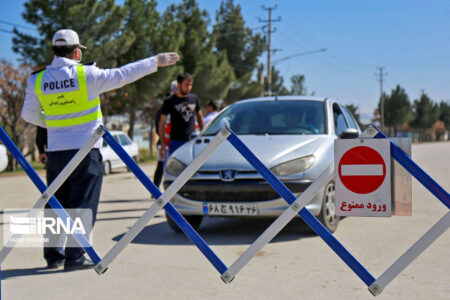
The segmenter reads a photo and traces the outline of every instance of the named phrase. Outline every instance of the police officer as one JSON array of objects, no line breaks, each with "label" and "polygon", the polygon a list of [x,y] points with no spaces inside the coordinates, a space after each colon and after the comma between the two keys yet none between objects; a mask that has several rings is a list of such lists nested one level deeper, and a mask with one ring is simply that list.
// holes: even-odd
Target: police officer
[{"label": "police officer", "polygon": [[[45,69],[34,73],[29,79],[22,113],[22,117],[25,121],[42,127],[46,127],[48,131],[47,150],[47,183],[51,183],[75,154],[103,122],[99,95],[104,92],[116,89],[157,71],[157,68],[175,64],[179,59],[178,53],[163,53],[131,63],[115,69],[100,69],[93,64],[89,65],[81,65],[82,50],[87,48],[80,44],[78,35],[75,31],[68,29],[63,29],[56,32],[52,40],[53,49],[55,56],[51,64]],[[99,149],[103,141],[99,140],[93,148],[57,192],[56,196],[64,208],[83,208],[92,210],[94,224],[98,206],[103,175],[102,164],[102,158]],[[94,264],[84,257],[84,250],[79,247],[67,247],[70,237],[68,237],[65,251],[60,247],[47,247],[44,243],[44,255],[48,268],[56,268],[63,265],[65,270],[71,270],[91,268]]]}]

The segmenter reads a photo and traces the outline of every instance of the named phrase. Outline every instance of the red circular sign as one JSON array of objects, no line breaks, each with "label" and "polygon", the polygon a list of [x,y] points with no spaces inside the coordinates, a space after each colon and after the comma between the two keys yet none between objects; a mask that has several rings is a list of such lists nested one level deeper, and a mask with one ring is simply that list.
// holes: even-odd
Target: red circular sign
[{"label": "red circular sign", "polygon": [[386,165],[381,155],[373,149],[365,146],[359,146],[350,149],[343,155],[339,162],[338,169],[339,176],[341,181],[347,189],[355,193],[362,194],[370,193],[378,189],[382,184],[386,175]]}]

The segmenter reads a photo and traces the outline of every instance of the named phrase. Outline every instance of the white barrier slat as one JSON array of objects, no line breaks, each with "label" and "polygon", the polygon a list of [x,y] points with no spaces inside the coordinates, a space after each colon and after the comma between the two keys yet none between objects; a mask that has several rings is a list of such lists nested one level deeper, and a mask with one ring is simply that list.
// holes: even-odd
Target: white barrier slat
[{"label": "white barrier slat", "polygon": [[258,238],[228,269],[221,277],[224,282],[227,283],[231,282],[239,271],[268,243],[289,223],[300,210],[305,207],[317,193],[333,178],[334,166],[332,165],[322,173],[288,208],[265,230]]},{"label": "white barrier slat", "polygon": [[146,225],[156,214],[179,190],[195,173],[208,159],[227,138],[231,134],[228,129],[224,128],[214,138],[193,161],[175,180],[168,188],[142,216],[120,240],[113,247],[101,260],[96,266],[95,269],[98,274],[102,274],[106,270],[108,266],[118,255],[142,230]]},{"label": "white barrier slat", "polygon": [[440,236],[450,227],[450,212],[447,212],[442,218],[397,260],[372,284],[369,286],[369,290],[372,294],[376,296],[380,294],[383,290],[391,281],[415,259],[428,247]]},{"label": "white barrier slat", "polygon": [[[103,136],[104,132],[103,128],[100,125],[83,146],[74,156],[64,168],[42,194],[26,216],[26,218],[32,218],[38,215],[40,209],[44,208],[48,201],[72,173],[93,147],[98,140]],[[11,236],[11,237],[1,250],[0,253],[0,266],[9,254],[15,244],[13,241],[18,239],[22,234],[15,234]]]}]

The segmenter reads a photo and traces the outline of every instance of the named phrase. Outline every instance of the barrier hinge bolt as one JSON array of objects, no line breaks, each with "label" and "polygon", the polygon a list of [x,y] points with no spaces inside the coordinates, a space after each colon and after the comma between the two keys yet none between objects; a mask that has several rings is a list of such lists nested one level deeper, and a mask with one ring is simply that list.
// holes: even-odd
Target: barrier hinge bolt
[{"label": "barrier hinge bolt", "polygon": [[162,206],[163,206],[163,201],[164,203],[163,199],[160,198],[156,201],[157,205]]},{"label": "barrier hinge bolt", "polygon": [[46,200],[48,199],[48,197],[47,193],[43,193],[42,196],[43,199]]},{"label": "barrier hinge bolt", "polygon": [[105,132],[103,127],[101,126],[100,126],[96,129],[96,133],[99,135],[103,135]]},{"label": "barrier hinge bolt", "polygon": [[223,136],[227,136],[231,133],[229,129],[230,128],[227,128],[226,126],[222,128],[221,133]]},{"label": "barrier hinge bolt", "polygon": [[291,207],[294,211],[298,211],[300,208],[299,204],[297,203],[293,203]]},{"label": "barrier hinge bolt", "polygon": [[382,290],[380,288],[377,284],[371,284],[373,285],[369,286],[369,291],[375,296],[379,295],[380,294]]},{"label": "barrier hinge bolt", "polygon": [[221,277],[224,282],[227,283],[231,282],[232,278],[231,277],[228,273],[223,273]]}]

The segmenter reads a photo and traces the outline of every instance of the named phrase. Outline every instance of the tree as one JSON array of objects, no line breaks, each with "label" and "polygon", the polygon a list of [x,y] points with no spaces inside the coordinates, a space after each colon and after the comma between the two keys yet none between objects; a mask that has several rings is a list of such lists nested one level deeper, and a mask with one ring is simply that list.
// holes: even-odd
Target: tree
[{"label": "tree", "polygon": [[228,59],[234,70],[236,78],[240,79],[248,73],[256,70],[259,57],[265,49],[265,39],[259,34],[254,34],[249,27],[245,26],[245,22],[241,13],[241,9],[240,5],[234,5],[233,0],[223,0],[216,14],[216,23],[213,28],[213,34],[215,37],[215,46],[218,52],[226,51]]},{"label": "tree", "polygon": [[[165,14],[162,18],[156,8],[157,4],[155,0],[127,0],[124,5],[128,13],[119,37],[127,36],[130,41],[126,51],[117,57],[117,61],[120,66],[143,58],[155,55],[160,52],[177,51],[184,39],[176,33],[181,29],[181,24],[174,21],[173,16]],[[154,102],[155,98],[162,97],[169,86],[171,81],[176,77],[176,73],[180,71],[180,67],[173,67],[169,68],[160,68],[157,73],[145,77],[130,85],[128,85],[118,90],[116,96],[112,98],[113,105],[121,111],[127,111],[129,118],[129,125],[128,135],[133,138],[134,127],[137,117],[137,112],[147,105],[147,102]]]},{"label": "tree", "polygon": [[213,53],[209,53],[198,63],[196,71],[194,73],[194,78],[196,78],[196,82],[194,83],[193,92],[199,95],[203,105],[209,100],[217,100],[225,98],[229,88],[230,84],[234,79],[233,70],[229,64],[227,58],[226,53],[220,53],[218,56]]},{"label": "tree", "polygon": [[258,60],[265,48],[265,38],[259,34],[254,34],[250,28],[245,25],[245,21],[242,15],[240,5],[233,3],[233,0],[223,0],[216,14],[216,23],[213,27],[213,34],[215,41],[215,48],[218,53],[225,52],[229,62],[233,69],[235,79],[232,83],[225,98],[227,103],[231,103],[237,100],[244,99],[249,97],[258,96],[263,87],[261,83],[252,80],[252,75],[257,69]]},{"label": "tree", "polygon": [[384,100],[384,120],[385,126],[389,126],[389,136],[390,134],[390,129],[392,126],[395,136],[399,129],[410,120],[411,116],[411,104],[407,95],[404,89],[397,85],[395,89],[392,90],[390,95],[385,95]]},{"label": "tree", "polygon": [[175,19],[183,26],[178,34],[185,37],[183,44],[180,47],[181,63],[185,71],[192,74],[194,78],[194,85],[192,91],[200,97],[202,106],[209,100],[224,98],[231,82],[234,78],[233,70],[229,64],[227,56],[225,52],[217,53],[213,52],[214,38],[208,31],[207,27],[210,21],[209,16],[206,10],[201,10],[195,0],[184,0],[181,4],[169,6],[167,12],[175,15]]},{"label": "tree", "polygon": [[28,0],[24,5],[26,10],[22,15],[25,20],[36,27],[38,31],[38,36],[32,36],[14,29],[15,37],[13,37],[13,51],[20,54],[22,61],[30,65],[44,66],[50,62],[53,57],[51,41],[54,34],[58,29],[67,28],[75,30],[80,35],[80,41],[89,49],[83,52],[84,61],[94,60],[100,65],[116,67],[116,55],[126,51],[129,44],[128,36],[116,37],[121,28],[126,14],[126,9],[115,5],[113,0],[74,0],[70,1],[48,0]]},{"label": "tree", "polygon": [[305,86],[304,85],[305,80],[305,76],[301,74],[297,74],[299,75],[293,75],[291,78],[291,84],[292,82],[291,90],[291,94],[294,95],[307,95],[307,90]]},{"label": "tree", "polygon": [[212,50],[212,44],[207,27],[210,21],[208,11],[200,9],[196,0],[184,0],[178,5],[173,4],[168,7],[167,11],[175,16],[177,21],[184,25],[183,26],[178,34],[185,38],[183,43],[180,48],[180,50],[182,57],[181,64],[183,65],[184,71],[193,74],[197,68],[197,64],[202,61],[203,56]]},{"label": "tree", "polygon": [[[23,64],[17,68],[16,68],[9,62],[2,60],[0,63],[0,124],[21,152],[22,152],[26,143],[26,132],[32,130],[32,126],[21,118],[21,111],[23,106],[28,76],[30,72],[30,68],[26,65]],[[8,170],[11,171],[16,171],[17,164],[13,156],[8,152],[9,159]]]},{"label": "tree", "polygon": [[[289,95],[290,93],[288,89],[284,86],[284,80],[279,71],[280,70],[276,70],[274,66],[272,66],[272,94],[275,95]],[[268,84],[267,77],[265,77],[265,86],[264,90],[267,91],[268,89]]]},{"label": "tree", "polygon": [[264,92],[264,88],[262,83],[254,81],[251,81],[252,73],[248,73],[240,79],[237,79],[231,84],[225,99],[226,103],[230,104],[238,100],[251,98],[263,96]]},{"label": "tree", "polygon": [[437,104],[433,103],[431,99],[423,92],[419,100],[415,100],[413,106],[413,118],[411,122],[410,121],[410,126],[417,129],[421,131],[421,140],[424,141],[426,131],[428,131],[439,118],[439,107]]},{"label": "tree", "polygon": [[439,121],[440,119],[444,123],[447,130],[450,130],[450,103],[445,101],[441,101],[439,105],[440,110],[440,114]]}]

